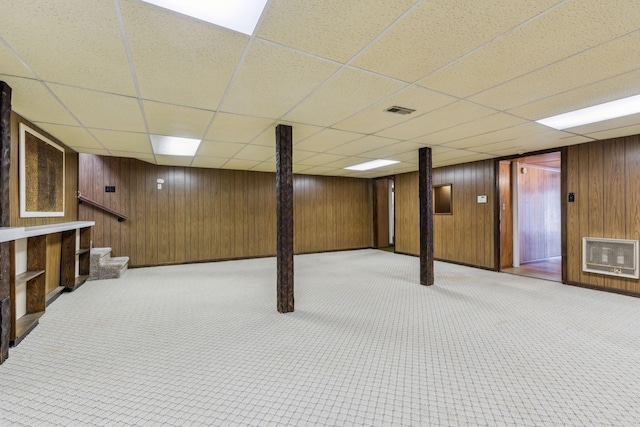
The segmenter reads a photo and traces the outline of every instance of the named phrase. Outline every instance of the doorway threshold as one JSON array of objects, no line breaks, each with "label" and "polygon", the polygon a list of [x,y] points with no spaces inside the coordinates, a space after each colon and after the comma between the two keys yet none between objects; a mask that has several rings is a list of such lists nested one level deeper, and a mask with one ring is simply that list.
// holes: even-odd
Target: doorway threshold
[{"label": "doorway threshold", "polygon": [[554,257],[538,261],[522,264],[518,267],[503,268],[501,272],[512,274],[529,277],[558,282],[562,282],[562,257]]}]

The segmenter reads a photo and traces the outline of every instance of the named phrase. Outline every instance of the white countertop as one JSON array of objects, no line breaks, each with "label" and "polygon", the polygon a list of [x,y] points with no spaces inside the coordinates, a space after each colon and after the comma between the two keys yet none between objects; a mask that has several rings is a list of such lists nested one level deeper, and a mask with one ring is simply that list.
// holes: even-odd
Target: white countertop
[{"label": "white countertop", "polygon": [[25,238],[48,234],[71,230],[81,228],[90,227],[95,225],[95,221],[75,221],[71,222],[67,222],[47,225],[24,227],[0,227],[0,242],[5,242]]}]

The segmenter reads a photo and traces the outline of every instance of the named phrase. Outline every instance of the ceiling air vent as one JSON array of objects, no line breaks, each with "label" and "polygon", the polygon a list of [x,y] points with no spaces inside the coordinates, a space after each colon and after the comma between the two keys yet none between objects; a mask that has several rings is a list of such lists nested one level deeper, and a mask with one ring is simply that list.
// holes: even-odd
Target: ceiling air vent
[{"label": "ceiling air vent", "polygon": [[392,106],[385,111],[389,112],[403,115],[407,115],[410,114],[416,110],[407,108],[404,107],[396,106]]}]

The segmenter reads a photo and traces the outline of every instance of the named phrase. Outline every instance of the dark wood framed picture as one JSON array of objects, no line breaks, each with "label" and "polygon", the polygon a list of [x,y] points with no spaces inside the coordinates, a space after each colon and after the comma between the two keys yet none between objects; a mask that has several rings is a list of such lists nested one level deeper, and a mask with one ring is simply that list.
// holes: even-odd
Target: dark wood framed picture
[{"label": "dark wood framed picture", "polygon": [[20,205],[20,217],[64,217],[65,160],[65,149],[29,127],[20,122],[19,129],[19,165],[20,193],[19,197]]}]

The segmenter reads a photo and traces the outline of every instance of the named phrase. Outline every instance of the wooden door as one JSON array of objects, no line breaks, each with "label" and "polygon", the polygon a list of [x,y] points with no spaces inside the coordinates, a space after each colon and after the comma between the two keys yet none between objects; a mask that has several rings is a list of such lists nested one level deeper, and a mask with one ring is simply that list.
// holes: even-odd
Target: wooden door
[{"label": "wooden door", "polygon": [[513,266],[513,219],[512,202],[511,179],[511,161],[501,161],[499,165],[499,195],[500,217],[500,233],[501,255],[501,268],[508,268]]}]

